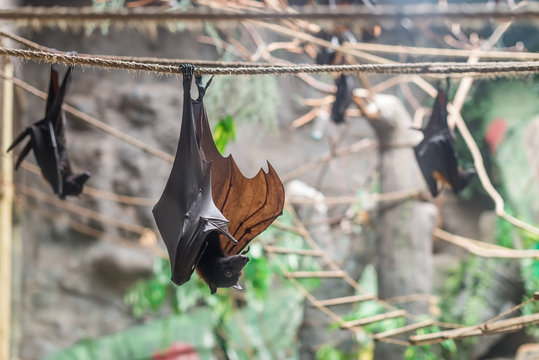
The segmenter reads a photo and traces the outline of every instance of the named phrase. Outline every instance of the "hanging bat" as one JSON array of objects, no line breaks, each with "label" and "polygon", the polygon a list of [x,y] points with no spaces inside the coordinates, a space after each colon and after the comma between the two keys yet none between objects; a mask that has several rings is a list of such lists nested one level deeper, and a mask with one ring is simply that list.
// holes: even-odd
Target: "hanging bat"
[{"label": "hanging bat", "polygon": [[450,188],[456,193],[462,190],[469,182],[475,174],[475,169],[462,170],[458,165],[457,159],[453,144],[454,140],[447,123],[447,103],[448,99],[446,94],[443,90],[439,89],[433,108],[432,113],[426,126],[422,131],[424,135],[424,139],[414,148],[415,155],[426,182],[433,197],[437,196],[441,189],[438,186],[438,181]]},{"label": "hanging bat", "polygon": [[30,137],[17,159],[14,169],[18,169],[27,154],[32,150],[44,178],[51,186],[55,194],[58,194],[62,200],[67,196],[76,196],[82,192],[83,186],[90,176],[87,172],[73,174],[66,147],[65,124],[65,114],[62,108],[62,104],[73,67],[68,68],[61,85],[59,85],[58,71],[52,65],[46,107],[45,118],[26,128],[14,141],[6,151],[10,151],[28,136]]},{"label": "hanging bat", "polygon": [[[350,30],[344,27],[340,27],[338,33],[334,35],[324,31],[319,32],[317,36],[326,41],[328,41],[334,46],[339,46],[346,42],[354,44],[358,42],[355,37]],[[320,65],[333,65],[338,63],[342,64],[344,59],[343,56],[337,56],[337,52],[335,49],[327,47],[323,47],[317,54],[315,62]]]},{"label": "hanging bat", "polygon": [[173,167],[162,196],[153,209],[153,214],[168,251],[172,269],[172,281],[179,286],[188,281],[195,269],[200,276],[208,285],[213,295],[219,287],[233,287],[242,289],[237,283],[243,268],[248,261],[247,251],[242,251],[252,239],[266,228],[281,213],[284,202],[284,192],[281,182],[271,167],[268,173],[259,174],[252,179],[244,178],[231,157],[223,158],[218,151],[212,138],[207,117],[202,100],[206,89],[198,78],[199,99],[192,100],[190,92],[194,69],[192,65],[184,65],[183,70],[184,99],[181,132]]},{"label": "hanging bat", "polygon": [[332,106],[331,118],[334,122],[338,124],[344,122],[344,117],[346,109],[349,107],[353,100],[354,81],[351,75],[346,74],[342,74],[336,79],[335,84],[337,87],[337,91],[335,95],[335,100]]},{"label": "hanging bat", "polygon": [[[335,94],[335,100],[332,106],[331,118],[335,123],[339,124],[344,122],[344,114],[346,110],[352,102],[353,98],[354,83],[352,75],[347,74],[342,74],[334,80],[338,91]],[[316,61],[317,64],[344,64],[344,56],[337,56],[337,52],[333,49],[329,48],[324,48],[317,54]],[[327,33],[323,32],[321,36],[325,39],[329,41],[334,45],[340,45],[345,42],[356,43],[356,39],[348,29],[344,29],[337,35],[332,36]]]}]

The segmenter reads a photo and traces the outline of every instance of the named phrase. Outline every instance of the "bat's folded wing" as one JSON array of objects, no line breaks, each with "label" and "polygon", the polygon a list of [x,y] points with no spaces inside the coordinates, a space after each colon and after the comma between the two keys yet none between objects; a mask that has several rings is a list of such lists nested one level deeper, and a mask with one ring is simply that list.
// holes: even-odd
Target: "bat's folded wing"
[{"label": "bat's folded wing", "polygon": [[212,137],[207,114],[201,99],[192,102],[200,148],[205,160],[211,162],[212,170],[212,181],[211,185],[214,203],[217,208],[229,221],[228,228],[237,242],[231,241],[225,236],[221,236],[221,245],[226,254],[231,255],[239,254],[248,244],[255,237],[267,228],[282,212],[284,204],[284,188],[280,179],[272,166],[268,162],[268,173],[261,169],[254,178],[247,178],[242,174],[231,155],[225,158],[219,152]]},{"label": "bat's folded wing", "polygon": [[440,148],[440,145],[430,139],[424,139],[419,145],[414,148],[415,155],[419,166],[423,176],[433,197],[437,196],[439,192],[437,181],[433,175],[437,169],[440,161],[443,157],[443,149]]},{"label": "bat's folded wing", "polygon": [[176,284],[180,285],[189,280],[207,245],[206,237],[212,232],[216,231],[228,238],[232,238],[227,229],[227,220],[215,205],[213,201],[211,183],[212,165],[203,159],[197,139],[190,92],[192,77],[192,68],[186,68],[184,75],[184,101],[181,130],[177,150],[171,172],[161,198],[153,208],[153,214],[169,254],[172,270],[172,279]]},{"label": "bat's folded wing", "polygon": [[31,127],[31,139],[34,155],[44,177],[50,184],[53,189],[54,193],[58,194],[62,192],[62,178],[59,160],[58,149],[56,145],[56,141],[54,132],[52,128],[52,124],[48,121],[40,121]]}]

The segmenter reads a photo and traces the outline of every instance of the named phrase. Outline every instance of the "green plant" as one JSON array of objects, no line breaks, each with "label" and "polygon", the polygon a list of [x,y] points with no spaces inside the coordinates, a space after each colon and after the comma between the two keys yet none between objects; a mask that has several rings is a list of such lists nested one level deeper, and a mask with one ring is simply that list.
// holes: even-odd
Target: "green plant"
[{"label": "green plant", "polygon": [[[312,259],[289,253],[277,259],[271,258],[265,253],[261,242],[254,240],[249,253],[250,260],[243,272],[243,280],[246,289],[243,297],[239,296],[232,289],[219,289],[216,295],[211,295],[206,284],[201,281],[195,273],[190,281],[177,288],[170,280],[170,264],[168,260],[156,259],[153,278],[138,281],[126,294],[125,302],[132,307],[134,316],[141,317],[151,312],[156,313],[168,305],[177,314],[188,314],[199,309],[209,309],[212,317],[213,332],[216,343],[223,353],[235,354],[231,357],[248,358],[255,354],[270,354],[265,358],[273,358],[274,354],[284,352],[294,354],[297,350],[294,341],[294,332],[301,320],[302,312],[302,296],[283,281],[279,275],[284,271],[289,272],[300,270],[319,270],[318,264]],[[260,236],[262,241],[292,248],[300,248],[304,246],[304,239],[298,234],[271,226]],[[319,279],[302,279],[302,283],[310,289],[319,285]],[[265,331],[265,327],[290,332],[288,340],[281,338],[279,332]],[[292,225],[293,217],[285,211],[280,221]],[[248,330],[249,337],[245,336],[240,329],[253,327],[255,322],[257,329]],[[285,311],[280,311],[286,307],[290,308]],[[288,358],[279,354],[279,358]]]},{"label": "green plant", "polygon": [[229,141],[235,140],[235,125],[234,120],[232,116],[228,115],[220,119],[216,125],[213,132],[213,137],[216,145],[221,154],[223,154],[227,145]]}]

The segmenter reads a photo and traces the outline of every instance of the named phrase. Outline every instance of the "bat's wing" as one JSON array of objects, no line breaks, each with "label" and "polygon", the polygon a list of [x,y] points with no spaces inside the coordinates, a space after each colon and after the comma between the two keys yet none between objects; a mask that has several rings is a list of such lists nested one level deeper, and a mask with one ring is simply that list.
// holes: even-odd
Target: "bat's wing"
[{"label": "bat's wing", "polygon": [[431,115],[426,126],[423,131],[425,139],[437,134],[441,131],[449,131],[447,120],[447,106],[448,98],[446,92],[439,88],[434,104]]},{"label": "bat's wing", "polygon": [[231,255],[239,254],[248,244],[251,240],[267,228],[282,212],[284,204],[284,188],[281,181],[272,166],[268,162],[268,173],[261,169],[256,176],[250,179],[243,176],[231,155],[225,158],[219,152],[214,142],[209,125],[207,114],[204,107],[202,99],[205,89],[198,83],[199,89],[203,89],[202,94],[197,101],[193,101],[193,107],[201,150],[206,160],[212,162],[212,187],[214,203],[221,212],[229,220],[228,229],[238,243],[231,242],[221,235],[221,244],[225,253]]},{"label": "bat's wing", "polygon": [[48,97],[47,101],[46,118],[53,124],[54,132],[56,139],[56,145],[58,149],[59,157],[59,163],[63,174],[67,176],[72,174],[67,153],[65,131],[65,114],[62,108],[62,106],[70,79],[72,67],[69,67],[60,86],[59,79],[58,72],[54,66],[51,66],[51,72]]},{"label": "bat's wing", "polygon": [[64,179],[66,163],[68,168],[67,151],[65,145],[65,120],[62,105],[70,78],[72,67],[68,69],[60,86],[58,72],[54,66],[51,66],[50,79],[45,118],[42,124],[33,127],[34,131],[32,136],[34,152],[35,156],[44,176],[52,187],[55,193],[64,196]]},{"label": "bat's wing", "polygon": [[58,71],[54,65],[51,65],[50,74],[48,94],[46,102],[46,109],[45,114],[47,115],[51,112],[54,105],[55,101],[58,96],[60,87]]},{"label": "bat's wing", "polygon": [[66,124],[65,113],[62,108],[63,103],[67,89],[71,79],[72,67],[68,68],[60,86],[58,72],[53,65],[51,67],[51,76],[49,88],[49,99],[54,99],[47,103],[47,117],[53,124],[58,156],[58,162],[61,175],[61,190],[59,193],[61,199],[68,195],[73,196],[78,195],[82,192],[84,183],[89,179],[90,175],[87,171],[75,175],[72,170],[68,154],[65,128]]},{"label": "bat's wing", "polygon": [[431,193],[433,197],[437,196],[439,192],[438,184],[436,179],[434,176],[434,172],[437,171],[437,165],[442,157],[442,152],[438,145],[429,140],[425,139],[418,145],[414,149],[414,150],[419,167]]},{"label": "bat's wing", "polygon": [[54,193],[58,194],[62,194],[62,179],[59,161],[58,147],[56,142],[56,138],[52,122],[47,119],[45,119],[30,127],[31,135],[31,141],[34,155],[37,163],[41,170],[43,176],[49,183],[53,189]]},{"label": "bat's wing", "polygon": [[431,193],[434,197],[438,195],[439,191],[438,186],[438,181],[457,192],[459,191],[461,183],[456,155],[453,147],[452,138],[448,129],[423,140],[418,146],[414,148],[417,160],[423,175]]},{"label": "bat's wing", "polygon": [[207,245],[206,239],[210,233],[215,231],[230,237],[226,227],[227,221],[215,206],[212,197],[210,166],[202,157],[197,141],[190,91],[192,80],[193,66],[184,66],[184,76],[183,80],[184,94],[184,102],[180,137],[175,158],[168,181],[161,197],[153,209],[154,217],[168,251],[172,268],[172,279],[178,286],[189,280],[192,273]]},{"label": "bat's wing", "polygon": [[453,191],[458,192],[460,189],[460,178],[457,158],[456,155],[453,144],[453,139],[448,129],[445,133],[444,140],[439,142],[441,147],[443,148],[444,160],[441,170],[442,177],[446,180],[446,185],[448,185]]}]

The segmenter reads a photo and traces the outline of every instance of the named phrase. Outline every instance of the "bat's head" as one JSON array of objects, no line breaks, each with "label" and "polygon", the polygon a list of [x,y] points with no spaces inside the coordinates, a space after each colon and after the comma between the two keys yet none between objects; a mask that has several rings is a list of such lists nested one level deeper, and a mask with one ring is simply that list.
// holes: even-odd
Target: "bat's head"
[{"label": "bat's head", "polygon": [[240,254],[226,257],[218,258],[215,263],[211,273],[205,275],[212,294],[214,294],[219,287],[233,287],[240,290],[243,289],[237,284],[242,270],[249,260],[249,258],[245,255]]},{"label": "bat's head", "polygon": [[78,195],[82,192],[83,188],[85,182],[89,179],[90,175],[88,172],[83,172],[83,173],[76,175],[68,177],[64,180],[63,193],[64,196],[74,196]]},{"label": "bat's head", "polygon": [[224,287],[233,287],[237,289],[241,289],[238,282],[242,270],[250,258],[245,255],[247,251],[234,255],[228,255],[223,250],[219,238],[219,232],[213,231],[206,236],[206,244],[202,251],[199,261],[196,265],[196,269],[201,278],[208,284],[212,294],[216,292],[217,288]]}]

